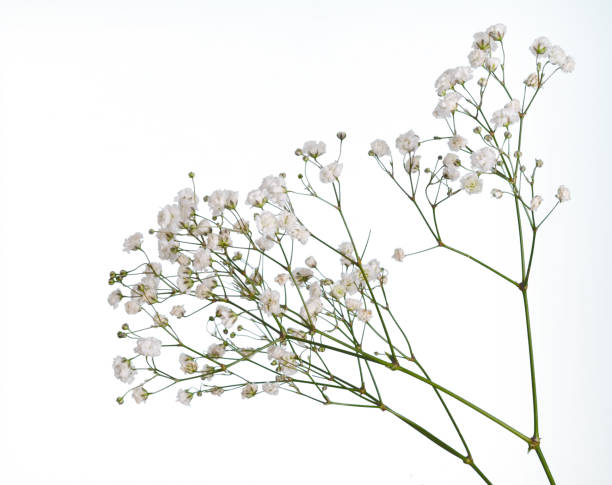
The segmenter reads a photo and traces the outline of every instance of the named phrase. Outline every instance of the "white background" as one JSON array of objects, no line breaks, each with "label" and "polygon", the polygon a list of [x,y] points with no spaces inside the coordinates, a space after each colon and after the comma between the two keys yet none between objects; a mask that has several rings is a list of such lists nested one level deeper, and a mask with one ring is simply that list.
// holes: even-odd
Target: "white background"
[{"label": "white background", "polygon": [[[528,46],[536,36],[547,35],[577,59],[576,72],[559,76],[544,90],[527,126],[525,157],[544,159],[540,191],[549,205],[558,184],[571,186],[573,200],[559,209],[540,236],[531,287],[543,448],[559,484],[610,483],[610,319],[608,314],[610,255],[609,77],[608,26],[611,11],[608,2],[292,2],[282,1],[186,2],[84,2],[1,1],[0,6],[0,156],[2,333],[0,339],[0,481],[7,484],[262,483],[281,480],[296,483],[401,483],[423,485],[480,483],[472,471],[390,416],[377,411],[318,406],[286,395],[243,401],[237,396],[207,397],[187,408],[174,403],[174,390],[138,407],[131,399],[121,408],[113,400],[125,387],[112,377],[111,360],[130,345],[114,337],[125,316],[106,305],[108,271],[132,263],[120,249],[126,235],[153,227],[157,211],[188,183],[187,172],[195,170],[202,191],[233,187],[245,195],[264,175],[284,171],[294,178],[299,166],[292,152],[307,139],[322,139],[335,151],[335,132],[347,131],[344,176],[352,221],[362,232],[373,229],[372,253],[391,270],[390,290],[407,322],[419,356],[436,379],[529,433],[531,422],[526,340],[519,293],[458,256],[436,251],[407,259],[401,267],[388,258],[395,246],[419,250],[431,243],[406,201],[395,196],[366,153],[373,138],[389,140],[412,128],[424,137],[444,131],[444,125],[430,117],[436,101],[432,83],[442,70],[465,63],[473,33],[499,21],[508,25],[507,48],[512,83],[517,87],[532,68]],[[451,241],[516,274],[517,255],[508,201],[490,201],[488,186],[479,198],[463,198],[444,220]],[[527,455],[525,444],[454,403],[453,408],[471,444],[475,458],[495,484],[542,484],[546,481],[534,454]],[[430,414],[415,394],[428,392],[426,387],[406,383],[405,406],[452,441],[438,409]]]}]

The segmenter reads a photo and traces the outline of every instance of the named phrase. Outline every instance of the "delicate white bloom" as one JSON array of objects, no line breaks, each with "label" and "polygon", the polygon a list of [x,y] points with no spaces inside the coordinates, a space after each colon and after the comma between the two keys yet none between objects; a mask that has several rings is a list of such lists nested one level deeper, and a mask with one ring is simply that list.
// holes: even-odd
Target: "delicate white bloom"
[{"label": "delicate white bloom", "polygon": [[447,69],[439,76],[435,82],[435,87],[436,91],[439,96],[443,96],[447,90],[451,88],[452,76],[452,69]]},{"label": "delicate white bloom", "polygon": [[217,386],[215,386],[210,389],[210,393],[216,396],[220,396],[226,391],[222,388]]},{"label": "delicate white bloom", "polygon": [[193,263],[193,268],[197,271],[203,271],[209,267],[211,263],[211,253],[210,249],[206,248],[206,249],[201,248],[194,254]]},{"label": "delicate white bloom", "polygon": [[523,81],[525,85],[529,87],[536,88],[539,84],[539,79],[538,74],[534,72],[535,73],[532,73]]},{"label": "delicate white bloom", "polygon": [[467,145],[467,139],[459,135],[456,135],[449,139],[448,144],[450,150],[454,151],[458,151],[466,147]]},{"label": "delicate white bloom", "polygon": [[464,190],[469,194],[477,194],[481,192],[483,187],[482,182],[476,174],[472,173],[468,173],[461,178],[461,185]]},{"label": "delicate white bloom", "polygon": [[113,362],[114,376],[118,379],[125,383],[129,384],[133,381],[136,374],[135,370],[132,366],[130,361],[124,357],[116,356]]},{"label": "delicate white bloom", "polygon": [[277,382],[267,382],[262,385],[262,387],[263,391],[271,395],[278,395],[280,386]]},{"label": "delicate white bloom", "polygon": [[[231,235],[231,231],[227,228],[222,228],[219,233],[219,237],[218,241],[219,247],[224,248],[230,247],[232,244]],[[241,221],[236,224],[242,225],[244,221]],[[248,224],[247,222],[247,226],[248,228]]]},{"label": "delicate white bloom", "polygon": [[306,305],[300,309],[300,314],[303,319],[312,323],[316,321],[318,315],[321,311],[323,307],[320,298],[314,297],[315,298],[310,298],[306,301]]},{"label": "delicate white bloom", "polygon": [[501,65],[501,61],[499,58],[495,57],[487,57],[484,62],[484,66],[488,71],[493,72]]},{"label": "delicate white bloom", "polygon": [[518,122],[520,118],[519,114],[520,108],[520,102],[514,98],[513,100],[505,105],[503,109],[495,111],[492,116],[491,119],[496,129],[502,126],[507,127],[511,124]]},{"label": "delicate white bloom", "polygon": [[419,155],[411,155],[413,156],[408,156],[404,162],[404,169],[405,169],[407,173],[413,173],[418,172],[420,168],[420,164],[421,156]]},{"label": "delicate white bloom", "polygon": [[457,84],[463,84],[473,78],[473,73],[472,69],[468,66],[459,66],[452,70],[451,77],[451,81],[452,85]]},{"label": "delicate white bloom", "polygon": [[274,360],[278,360],[283,356],[286,351],[285,350],[282,346],[277,345],[273,345],[269,347],[268,346],[267,354],[268,358],[270,361]]},{"label": "delicate white bloom", "polygon": [[160,229],[172,233],[177,231],[182,220],[182,216],[180,207],[176,204],[171,205],[167,205],[163,208],[162,208],[158,214],[157,219]]},{"label": "delicate white bloom", "polygon": [[371,144],[371,150],[376,156],[380,158],[387,155],[391,155],[390,148],[386,141],[379,139],[375,139]]},{"label": "delicate white bloom", "polygon": [[188,256],[183,253],[180,253],[177,258],[177,262],[182,266],[190,266],[188,265],[192,262],[191,261]]},{"label": "delicate white bloom", "polygon": [[184,405],[189,406],[191,403],[193,397],[193,393],[180,389],[182,390],[178,390],[177,395],[177,401]]},{"label": "delicate white bloom", "polygon": [[198,204],[198,200],[195,194],[191,188],[186,188],[179,191],[175,199],[181,212],[181,218],[184,220],[188,219],[197,208]]},{"label": "delicate white bloom", "polygon": [[530,47],[530,51],[536,56],[546,54],[548,50],[551,46],[549,39],[545,37],[539,37],[535,39]]},{"label": "delicate white bloom", "polygon": [[332,183],[333,181],[338,179],[342,172],[343,164],[338,162],[332,162],[332,163],[322,168],[319,173],[319,178],[322,183]]},{"label": "delicate white bloom", "polygon": [[310,268],[314,268],[317,266],[317,262],[315,258],[312,256],[310,256],[306,258],[305,262],[306,266]]},{"label": "delicate white bloom", "polygon": [[125,239],[124,244],[124,251],[127,252],[133,251],[141,247],[143,241],[143,237],[142,233],[138,232]]},{"label": "delicate white bloom", "polygon": [[297,240],[303,245],[305,245],[308,241],[310,234],[310,233],[305,227],[300,224],[293,229],[291,231],[289,234],[292,238]]},{"label": "delicate white bloom", "polygon": [[169,321],[167,317],[161,314],[157,313],[156,314],[153,318],[154,326],[163,327],[168,325]]},{"label": "delicate white bloom", "polygon": [[367,264],[368,265],[363,266],[363,271],[368,281],[373,281],[379,278],[381,274],[381,269],[379,261],[375,259],[371,259]]},{"label": "delicate white bloom", "polygon": [[143,402],[145,402],[149,395],[147,391],[141,386],[135,388],[132,392],[132,396],[136,403],[139,404]]},{"label": "delicate white bloom", "polygon": [[346,306],[349,311],[358,311],[361,307],[361,301],[358,299],[352,298],[348,298],[344,301]]},{"label": "delicate white bloom", "polygon": [[162,342],[156,338],[152,337],[148,337],[146,338],[140,338],[137,340],[137,344],[134,350],[137,353],[144,356],[157,357],[161,355],[161,346]]},{"label": "delicate white bloom", "polygon": [[195,294],[198,298],[202,299],[206,298],[212,294],[212,290],[217,286],[217,281],[213,278],[207,278],[196,287]]},{"label": "delicate white bloom", "polygon": [[452,166],[444,166],[443,171],[443,177],[451,181],[456,181],[460,177],[460,173],[458,169],[454,166],[450,165]]},{"label": "delicate white bloom", "polygon": [[187,374],[192,374],[198,371],[198,365],[194,358],[184,353],[180,353],[179,360],[180,366],[182,371]]},{"label": "delicate white bloom", "polygon": [[322,293],[320,282],[316,281],[315,282],[309,285],[308,289],[310,297],[314,298],[318,298],[321,297]]},{"label": "delicate white bloom", "polygon": [[406,255],[403,249],[401,248],[396,248],[394,251],[392,258],[397,261],[401,263],[406,256]]},{"label": "delicate white bloom", "polygon": [[301,286],[305,283],[313,276],[313,272],[311,269],[307,268],[296,268],[296,269],[292,271],[293,276],[299,286]]},{"label": "delicate white bloom", "polygon": [[176,305],[174,306],[173,306],[170,312],[171,315],[177,318],[181,318],[185,316],[185,309],[183,305]]},{"label": "delicate white bloom", "polygon": [[273,238],[277,231],[279,226],[278,222],[274,214],[264,210],[261,214],[256,214],[255,218],[257,227],[260,232],[264,237]]},{"label": "delicate white bloom", "polygon": [[558,66],[562,65],[566,61],[567,56],[564,50],[560,46],[557,45],[550,47],[547,51],[548,58],[551,63]]},{"label": "delicate white bloom", "polygon": [[488,147],[484,147],[471,153],[471,165],[473,169],[483,172],[492,172],[495,167],[497,158],[496,153],[494,150]]},{"label": "delicate white bloom", "polygon": [[558,188],[556,196],[561,203],[569,201],[571,199],[570,194],[570,190],[566,186],[562,185]]},{"label": "delicate white bloom", "polygon": [[275,176],[269,175],[264,178],[261,183],[259,189],[265,194],[265,198],[281,206],[285,206],[287,199],[287,194],[285,178],[281,176]]},{"label": "delicate white bloom", "polygon": [[237,321],[238,315],[228,307],[223,305],[218,305],[216,309],[216,317],[220,318],[222,323],[226,329],[231,328],[235,323]]},{"label": "delicate white bloom", "polygon": [[280,293],[274,290],[266,289],[261,295],[259,299],[259,307],[265,314],[270,315],[277,315],[282,312],[280,304]]},{"label": "delicate white bloom", "polygon": [[459,166],[461,163],[459,158],[456,154],[452,153],[449,153],[444,157],[442,162],[444,166],[450,167],[455,166]]},{"label": "delicate white bloom", "polygon": [[259,387],[255,384],[249,383],[242,388],[241,395],[243,399],[247,398],[246,399],[254,397],[257,393]]},{"label": "delicate white bloom", "polygon": [[483,51],[492,51],[497,48],[497,44],[491,37],[488,32],[478,32],[474,34],[474,40],[472,46],[475,49],[479,49]]},{"label": "delicate white bloom", "polygon": [[319,142],[313,141],[308,141],[304,143],[303,148],[303,153],[312,157],[316,158],[322,155],[326,152],[326,144],[320,140]]},{"label": "delicate white bloom", "polygon": [[206,380],[211,380],[213,377],[215,373],[215,368],[209,365],[210,364],[205,364],[202,369],[201,372],[202,374],[201,379]]},{"label": "delicate white bloom", "polygon": [[124,306],[126,313],[132,315],[137,313],[141,310],[141,306],[139,302],[136,300],[130,300],[126,302]]},{"label": "delicate white bloom", "polygon": [[495,188],[491,190],[491,196],[496,199],[501,199],[503,195],[503,192],[499,189]]},{"label": "delicate white bloom", "polygon": [[290,279],[290,275],[287,273],[280,273],[275,277],[274,281],[281,286],[284,286]]},{"label": "delicate white bloom", "polygon": [[486,51],[478,49],[473,49],[468,56],[469,64],[474,68],[481,67],[484,63],[488,56]]},{"label": "delicate white bloom", "polygon": [[238,202],[238,192],[233,191],[229,190],[216,190],[209,196],[208,200],[208,204],[213,216],[217,216],[221,215],[224,209],[233,209],[237,206]]},{"label": "delicate white bloom", "polygon": [[450,92],[445,95],[438,103],[436,107],[433,112],[433,116],[439,119],[443,119],[448,117],[457,110],[459,101],[464,97],[458,93],[454,92]]},{"label": "delicate white bloom", "polygon": [[338,248],[338,250],[342,255],[341,260],[342,264],[347,265],[352,264],[353,254],[354,256],[354,250],[352,244],[349,242],[342,242]]},{"label": "delicate white bloom", "polygon": [[107,299],[108,303],[115,309],[118,305],[123,296],[120,290],[117,289],[110,293]]},{"label": "delicate white bloom", "polygon": [[265,251],[269,250],[274,246],[275,242],[274,240],[268,237],[260,237],[262,238],[258,238],[255,242],[258,247],[263,251]]},{"label": "delicate white bloom", "polygon": [[336,299],[340,299],[344,297],[346,293],[346,289],[342,283],[340,282],[336,282],[331,288],[330,293],[332,297]]},{"label": "delicate white bloom", "polygon": [[499,23],[497,24],[489,26],[486,31],[491,38],[496,41],[501,41],[505,35],[506,31],[506,26],[503,24]]},{"label": "delicate white bloom", "polygon": [[164,260],[168,260],[172,262],[176,261],[178,254],[179,243],[175,240],[163,239],[158,239],[158,251],[160,259]]},{"label": "delicate white bloom", "polygon": [[396,146],[400,153],[403,155],[413,152],[418,148],[419,144],[419,136],[415,134],[413,130],[409,130],[409,131],[403,134],[399,135],[396,141]]},{"label": "delicate white bloom", "polygon": [[541,196],[537,195],[533,197],[530,204],[530,207],[532,211],[536,211],[540,206],[543,200]]},{"label": "delicate white bloom", "polygon": [[223,356],[225,352],[225,347],[221,344],[215,344],[213,343],[208,347],[207,352],[208,356],[214,358],[219,358]]},{"label": "delicate white bloom", "polygon": [[246,202],[252,207],[263,207],[263,206],[267,200],[266,193],[262,190],[256,189],[249,192],[247,196]]},{"label": "delicate white bloom", "polygon": [[368,309],[361,309],[357,311],[357,317],[360,321],[367,322],[372,318],[372,311]]},{"label": "delicate white bloom", "polygon": [[565,60],[561,65],[561,67],[562,71],[567,73],[572,72],[574,71],[575,67],[575,61],[572,56],[567,56]]},{"label": "delicate white bloom", "polygon": [[201,236],[210,234],[212,232],[212,228],[210,223],[206,220],[202,219],[198,224],[194,230],[194,234]]}]

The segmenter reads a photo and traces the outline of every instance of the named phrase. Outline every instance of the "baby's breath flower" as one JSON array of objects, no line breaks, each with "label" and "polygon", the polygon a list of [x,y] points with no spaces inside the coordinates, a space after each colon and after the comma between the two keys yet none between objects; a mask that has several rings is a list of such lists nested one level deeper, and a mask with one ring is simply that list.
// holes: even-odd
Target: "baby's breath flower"
[{"label": "baby's breath flower", "polygon": [[537,195],[533,197],[530,204],[530,207],[532,211],[536,211],[540,206],[543,200],[541,196]]},{"label": "baby's breath flower", "polygon": [[499,189],[495,188],[491,190],[491,196],[496,199],[501,199],[503,195],[503,192]]},{"label": "baby's breath flower", "polygon": [[557,198],[561,203],[569,201],[571,199],[570,192],[569,188],[563,185],[561,185],[558,189],[556,195]]},{"label": "baby's breath flower", "polygon": [[279,315],[282,311],[280,305],[280,296],[279,292],[269,289],[264,291],[261,295],[259,299],[259,307],[265,314],[270,315]]},{"label": "baby's breath flower", "polygon": [[321,183],[332,183],[333,181],[338,179],[342,172],[343,164],[338,162],[332,162],[332,163],[324,167],[320,171],[319,176]]},{"label": "baby's breath flower", "polygon": [[184,405],[189,406],[191,403],[194,394],[186,390],[180,389],[177,393],[177,401]]},{"label": "baby's breath flower", "polygon": [[458,151],[466,147],[467,145],[467,139],[459,135],[454,135],[456,136],[451,137],[448,142],[449,149],[453,151]]},{"label": "baby's breath flower", "polygon": [[320,140],[319,142],[313,141],[308,141],[303,144],[302,152],[316,159],[318,157],[322,155],[326,152],[326,144]]},{"label": "baby's breath flower", "polygon": [[546,37],[537,37],[530,46],[530,50],[536,57],[547,53],[551,46],[550,40]]},{"label": "baby's breath flower", "polygon": [[396,141],[396,146],[400,153],[403,155],[413,152],[418,148],[419,144],[419,136],[415,134],[413,130],[409,130],[409,131],[403,134],[399,135]]},{"label": "baby's breath flower", "polygon": [[468,173],[461,178],[461,185],[464,190],[469,194],[477,194],[481,192],[483,187],[482,181],[480,179],[476,174],[472,173]]},{"label": "baby's breath flower", "polygon": [[212,343],[208,348],[207,351],[207,355],[210,357],[215,358],[219,358],[223,356],[225,352],[225,347],[221,344],[216,344]]},{"label": "baby's breath flower", "polygon": [[120,290],[117,289],[110,293],[107,299],[108,303],[114,308],[117,308],[118,305],[123,296]]},{"label": "baby's breath flower", "polygon": [[137,344],[134,350],[137,353],[144,356],[154,357],[158,357],[161,353],[161,346],[162,342],[156,338],[152,337],[145,338],[140,338],[137,340]]},{"label": "baby's breath flower", "polygon": [[386,141],[379,139],[375,139],[371,144],[371,150],[374,154],[376,156],[380,158],[384,156],[391,156],[391,151]]},{"label": "baby's breath flower", "polygon": [[496,162],[497,157],[495,151],[489,147],[485,147],[475,151],[471,153],[471,164],[472,168],[481,172],[491,172],[495,168]]},{"label": "baby's breath flower", "polygon": [[242,388],[241,395],[243,399],[248,399],[253,397],[257,394],[258,390],[258,388],[257,384],[249,383]]},{"label": "baby's breath flower", "polygon": [[267,382],[262,385],[262,387],[263,391],[271,395],[278,395],[280,386],[277,382]]},{"label": "baby's breath flower", "polygon": [[139,386],[132,390],[132,396],[136,403],[139,404],[144,402],[147,400],[149,393],[141,386]]},{"label": "baby's breath flower", "polygon": [[401,248],[396,248],[394,251],[392,258],[399,262],[402,262],[403,260],[406,256],[404,250]]},{"label": "baby's breath flower", "polygon": [[133,367],[130,360],[129,360],[124,357],[116,356],[113,362],[113,368],[115,377],[121,381],[125,383],[129,384],[133,381],[136,374],[136,370]]},{"label": "baby's breath flower", "polygon": [[143,233],[137,232],[125,239],[124,244],[124,251],[127,252],[133,251],[140,248],[142,244],[143,240]]}]

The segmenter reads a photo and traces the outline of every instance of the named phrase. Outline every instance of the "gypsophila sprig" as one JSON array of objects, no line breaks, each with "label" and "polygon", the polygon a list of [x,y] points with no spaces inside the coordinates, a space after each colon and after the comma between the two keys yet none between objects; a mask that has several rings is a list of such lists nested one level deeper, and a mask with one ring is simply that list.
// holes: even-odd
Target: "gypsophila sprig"
[{"label": "gypsophila sprig", "polygon": [[[308,141],[294,151],[302,165],[295,184],[290,184],[285,173],[268,175],[244,197],[232,189],[219,189],[205,195],[198,192],[195,173],[189,173],[191,187],[182,189],[157,215],[157,227],[149,231],[157,246],[151,251],[140,231],[124,239],[123,250],[140,255],[141,262],[131,270],[111,271],[109,283],[116,286],[107,297],[108,304],[138,323],[123,324],[117,336],[134,342],[112,361],[115,378],[132,387],[116,399],[121,404],[129,392],[137,404],[154,400],[162,391],[173,387],[177,402],[188,407],[206,396],[238,395],[245,401],[265,399],[287,392],[323,404],[380,409],[387,412],[474,470],[476,479],[493,483],[480,467],[446,400],[452,399],[488,419],[536,451],[549,484],[555,483],[541,448],[538,403],[528,293],[537,232],[559,204],[571,201],[569,188],[561,184],[554,196],[536,193],[536,174],[543,166],[541,159],[528,159],[523,141],[527,117],[537,96],[557,72],[572,72],[576,61],[546,37],[538,37],[526,48],[535,58],[534,73],[523,73],[522,93],[514,97],[506,80],[505,24],[494,24],[472,36],[466,65],[445,69],[432,84],[438,98],[432,113],[449,131],[426,139],[411,128],[396,137],[394,152],[383,138],[372,140],[368,153],[414,209],[433,238],[432,246],[408,252],[397,246],[386,255],[367,255],[368,240],[360,242],[351,228],[353,223],[344,212],[342,146],[348,135],[337,132],[338,157],[331,156],[324,141]],[[429,377],[422,362],[417,359],[405,327],[396,317],[386,289],[390,279],[387,262],[399,269],[405,258],[440,248],[466,258],[516,288],[522,296],[528,340],[533,431],[525,433]],[[498,206],[512,205],[522,263],[514,275],[508,275],[468,253],[453,246],[441,226],[438,213],[464,192],[474,204],[482,201],[485,188]],[[459,449],[422,427],[387,399],[377,380],[386,372],[422,382],[424,392],[433,392],[462,445]],[[320,227],[310,227],[296,208],[298,199],[329,211],[328,219],[342,228],[342,237],[332,241]],[[494,107],[485,103],[485,94],[496,88],[507,100]],[[429,158],[425,144],[443,142],[442,154]],[[189,339],[191,327],[205,331],[206,338]]]}]

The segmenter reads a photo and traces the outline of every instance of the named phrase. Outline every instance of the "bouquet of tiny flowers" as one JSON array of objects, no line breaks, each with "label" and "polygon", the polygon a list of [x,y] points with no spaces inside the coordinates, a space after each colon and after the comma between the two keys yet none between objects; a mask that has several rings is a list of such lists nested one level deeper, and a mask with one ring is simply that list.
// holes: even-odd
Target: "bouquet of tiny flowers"
[{"label": "bouquet of tiny flowers", "polygon": [[[120,305],[135,323],[123,324],[117,337],[131,341],[124,355],[113,360],[114,377],[131,386],[117,401],[121,404],[129,392],[136,403],[142,403],[173,387],[178,402],[187,406],[204,395],[220,396],[237,391],[245,400],[287,391],[322,404],[382,409],[472,468],[476,479],[493,484],[478,464],[446,401],[455,400],[514,435],[536,453],[549,484],[555,483],[540,444],[536,382],[528,293],[537,233],[558,205],[571,200],[568,188],[561,185],[547,208],[534,183],[543,161],[524,157],[522,143],[526,119],[536,97],[557,72],[572,72],[575,60],[543,36],[534,40],[529,49],[534,57],[534,71],[527,74],[516,98],[506,82],[505,25],[497,24],[475,34],[467,65],[445,70],[434,83],[439,98],[432,115],[445,123],[448,134],[423,139],[412,130],[397,136],[395,153],[383,139],[373,141],[368,154],[412,207],[432,237],[430,247],[409,254],[397,247],[391,257],[397,261],[429,250],[450,251],[504,280],[521,293],[527,334],[533,416],[532,430],[524,433],[445,386],[431,379],[387,297],[388,273],[380,260],[367,255],[368,241],[360,241],[351,228],[342,197],[342,146],[347,134],[338,132],[338,155],[328,159],[326,143],[310,140],[294,152],[304,163],[293,187],[284,173],[267,176],[243,199],[233,190],[216,190],[202,197],[195,185],[195,173],[189,173],[190,187],[182,189],[157,215],[158,227],[148,231],[157,242],[157,257],[145,249],[143,233],[136,233],[125,239],[124,249],[141,257],[132,269],[111,271],[109,284],[117,287],[107,298],[114,309]],[[440,229],[439,213],[457,197],[479,197],[485,186],[493,198],[510,200],[521,263],[513,277],[452,245]],[[458,450],[398,410],[395,403],[383,400],[380,375],[390,373],[421,382],[424,392],[434,392],[444,419],[449,419],[463,447]],[[297,207],[304,203],[321,205],[341,227],[342,239],[333,240],[306,223]],[[426,162],[419,152],[425,143],[444,144],[446,153]],[[500,105],[484,106],[491,89],[507,99]]]}]

